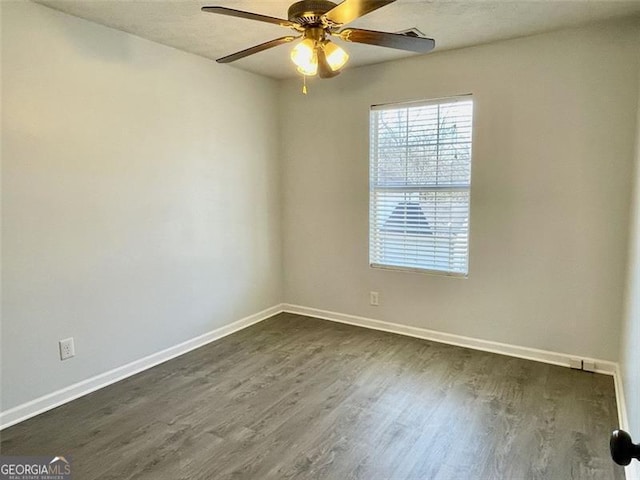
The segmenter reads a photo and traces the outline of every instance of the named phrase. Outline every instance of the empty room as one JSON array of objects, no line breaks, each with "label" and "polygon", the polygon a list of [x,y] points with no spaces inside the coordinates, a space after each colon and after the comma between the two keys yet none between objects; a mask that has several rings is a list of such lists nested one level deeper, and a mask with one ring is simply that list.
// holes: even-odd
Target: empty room
[{"label": "empty room", "polygon": [[314,0],[1,0],[1,156],[0,480],[216,479],[509,480],[549,479],[640,480],[640,1]]}]

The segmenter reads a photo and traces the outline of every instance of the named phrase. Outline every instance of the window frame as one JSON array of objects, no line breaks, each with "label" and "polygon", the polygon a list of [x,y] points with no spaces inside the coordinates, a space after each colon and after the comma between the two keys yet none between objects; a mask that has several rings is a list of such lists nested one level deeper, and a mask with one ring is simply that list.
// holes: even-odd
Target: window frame
[{"label": "window frame", "polygon": [[[473,161],[473,148],[475,132],[474,120],[475,116],[475,103],[473,94],[468,93],[444,97],[377,104],[371,105],[369,111],[369,152],[368,156],[369,178],[369,196],[368,200],[369,214],[368,239],[368,259],[369,267],[373,269],[441,276],[466,279],[469,277],[470,266],[471,236],[471,196]],[[418,186],[374,187],[374,177],[372,173],[373,162],[372,128],[371,113],[376,110],[392,110],[398,108],[409,108],[449,103],[458,101],[471,101],[472,105],[471,120],[471,128],[469,166],[469,179],[468,184],[433,186]],[[373,230],[372,225],[374,221],[374,208],[373,194],[375,190],[383,190],[386,189],[401,192],[414,192],[418,191],[431,192],[445,191],[450,192],[461,191],[468,192],[466,271],[462,272],[438,269],[376,263],[372,261]]]}]

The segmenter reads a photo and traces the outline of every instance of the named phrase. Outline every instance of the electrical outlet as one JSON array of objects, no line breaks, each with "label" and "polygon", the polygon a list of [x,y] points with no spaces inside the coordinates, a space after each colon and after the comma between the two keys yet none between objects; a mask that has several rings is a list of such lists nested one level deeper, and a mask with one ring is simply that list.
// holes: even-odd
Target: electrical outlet
[{"label": "electrical outlet", "polygon": [[583,370],[586,371],[591,372],[595,372],[596,368],[595,362],[591,360],[583,360]]},{"label": "electrical outlet", "polygon": [[75,352],[74,341],[73,337],[65,339],[59,341],[60,359],[65,360],[75,356]]},{"label": "electrical outlet", "polygon": [[570,368],[574,369],[581,370],[583,366],[582,365],[582,361],[581,359],[571,358],[569,360],[569,364]]},{"label": "electrical outlet", "polygon": [[374,306],[378,306],[379,304],[379,293],[377,292],[371,291],[370,294],[370,305]]}]

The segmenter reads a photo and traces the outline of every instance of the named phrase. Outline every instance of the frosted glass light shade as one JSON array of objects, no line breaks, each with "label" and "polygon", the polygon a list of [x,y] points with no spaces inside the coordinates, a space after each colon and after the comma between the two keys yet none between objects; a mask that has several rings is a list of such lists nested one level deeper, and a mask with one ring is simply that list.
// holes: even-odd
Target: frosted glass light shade
[{"label": "frosted glass light shade", "polygon": [[307,76],[313,76],[317,74],[318,66],[318,62],[316,50],[316,42],[313,40],[308,38],[303,40],[294,47],[291,52],[291,59],[296,66],[299,72]]}]

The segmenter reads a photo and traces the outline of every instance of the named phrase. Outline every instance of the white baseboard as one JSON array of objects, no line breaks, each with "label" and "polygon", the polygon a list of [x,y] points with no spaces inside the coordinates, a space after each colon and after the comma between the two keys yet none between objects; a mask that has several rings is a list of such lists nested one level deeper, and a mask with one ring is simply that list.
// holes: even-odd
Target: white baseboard
[{"label": "white baseboard", "polygon": [[283,304],[283,310],[286,312],[319,318],[336,322],[419,338],[452,345],[458,346],[551,364],[569,367],[569,360],[576,357],[594,362],[596,366],[596,372],[615,376],[618,366],[615,362],[584,357],[514,345],[479,339],[399,324],[346,314],[289,304]]},{"label": "white baseboard", "polygon": [[619,428],[625,430],[629,431],[629,426],[626,407],[626,403],[622,378],[621,370],[618,365],[615,372],[614,378],[616,397],[617,408],[619,421]]},{"label": "white baseboard", "polygon": [[0,413],[0,430],[16,424],[44,412],[117,382],[200,347],[271,317],[283,311],[281,303],[279,304],[214,330],[138,360],[53,392]]}]

